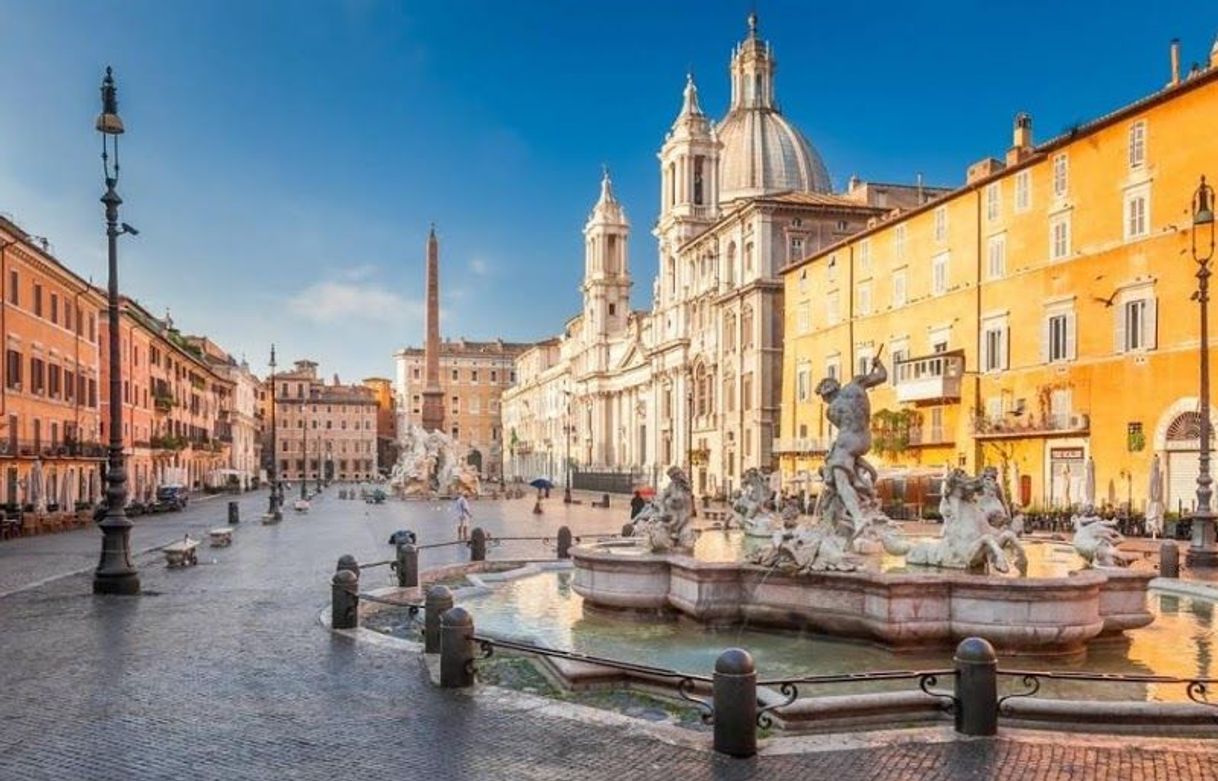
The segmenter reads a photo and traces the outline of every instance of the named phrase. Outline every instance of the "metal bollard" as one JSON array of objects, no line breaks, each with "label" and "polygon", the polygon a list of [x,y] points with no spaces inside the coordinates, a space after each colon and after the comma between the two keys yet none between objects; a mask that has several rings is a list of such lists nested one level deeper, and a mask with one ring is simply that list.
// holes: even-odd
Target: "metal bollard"
[{"label": "metal bollard", "polygon": [[424,607],[425,611],[424,630],[425,653],[439,653],[441,646],[440,635],[442,614],[453,608],[454,602],[451,591],[446,586],[439,585],[429,588],[426,595]]},{"label": "metal bollard", "polygon": [[997,662],[995,650],[987,640],[977,637],[968,637],[959,644],[954,654],[956,710],[955,715],[955,730],[960,734],[972,736],[993,736],[997,734],[998,719],[997,696]]},{"label": "metal bollard", "polygon": [[234,501],[229,501],[227,507],[227,515],[228,523],[230,526],[239,524],[240,520],[238,502]]},{"label": "metal bollard", "polygon": [[347,570],[353,572],[358,577],[360,573],[360,568],[358,562],[354,556],[350,554],[344,554],[338,559],[336,571],[342,571]]},{"label": "metal bollard", "polygon": [[1166,540],[1161,543],[1160,550],[1160,577],[1169,578],[1179,578],[1179,551],[1175,543],[1169,540]]},{"label": "metal bollard", "polygon": [[340,570],[332,577],[332,607],[331,624],[333,629],[353,629],[358,627],[358,608],[359,604],[358,589],[358,574],[349,570]]},{"label": "metal bollard", "polygon": [[603,493],[602,496],[601,507],[606,508],[610,508],[610,497],[608,493]]},{"label": "metal bollard", "polygon": [[444,688],[462,688],[472,686],[474,681],[472,666],[474,623],[472,618],[466,610],[460,607],[453,607],[441,615],[440,639],[440,685]]},{"label": "metal bollard", "polygon": [[485,531],[480,527],[474,527],[470,534],[469,545],[471,553],[471,561],[484,561],[486,558],[486,549],[487,543]]},{"label": "metal bollard", "polygon": [[757,753],[756,721],[757,717],[756,670],[754,660],[747,651],[736,647],[724,651],[716,660],[713,678],[713,746],[715,751],[735,757],[751,757]]},{"label": "metal bollard", "polygon": [[570,559],[570,549],[572,545],[573,539],[570,529],[566,526],[562,526],[558,531],[557,538],[557,557],[560,559]]},{"label": "metal bollard", "polygon": [[393,565],[397,575],[398,586],[404,588],[418,587],[419,583],[418,574],[418,548],[414,545],[407,542],[398,542],[396,549],[396,561]]}]

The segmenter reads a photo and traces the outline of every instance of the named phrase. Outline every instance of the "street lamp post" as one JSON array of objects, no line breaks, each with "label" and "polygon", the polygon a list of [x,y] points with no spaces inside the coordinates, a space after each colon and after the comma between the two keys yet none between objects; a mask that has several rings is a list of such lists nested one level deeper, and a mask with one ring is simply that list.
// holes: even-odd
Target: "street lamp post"
[{"label": "street lamp post", "polygon": [[308,404],[312,395],[311,382],[306,397],[302,401],[302,408],[301,412],[302,418],[302,444],[303,458],[300,479],[301,479],[300,496],[301,500],[307,501],[308,497],[307,492],[307,482],[309,461],[308,456],[308,438],[307,434],[308,430]]},{"label": "street lamp post", "polygon": [[322,438],[320,430],[317,439],[317,449],[318,453],[316,477],[315,483],[316,487],[316,493],[320,494],[322,491],[322,470],[323,466],[322,445]]},{"label": "street lamp post", "polygon": [[564,474],[564,503],[568,504],[572,503],[570,444],[574,431],[571,416],[571,392],[563,390],[566,402],[565,419],[563,428],[564,436],[564,460],[563,464]]},{"label": "street lamp post", "polygon": [[131,595],[140,593],[140,581],[131,557],[130,536],[132,524],[126,515],[127,479],[123,449],[121,360],[120,355],[118,270],[117,263],[117,238],[124,233],[138,233],[125,223],[118,223],[118,208],[122,201],[116,191],[119,172],[118,138],[125,130],[117,111],[116,89],[111,68],[107,67],[101,88],[102,110],[94,126],[102,134],[103,146],[102,156],[106,190],[100,201],[105,205],[106,231],[108,246],[108,284],[109,414],[110,438],[106,479],[106,515],[99,525],[103,534],[102,551],[93,582],[93,593]]},{"label": "street lamp post", "polygon": [[1193,197],[1192,208],[1193,227],[1191,237],[1191,253],[1197,265],[1198,290],[1193,296],[1200,306],[1200,448],[1196,495],[1197,503],[1192,516],[1192,540],[1186,559],[1190,566],[1218,566],[1218,547],[1215,543],[1215,514],[1212,508],[1212,479],[1210,474],[1211,428],[1209,374],[1208,319],[1208,281],[1211,274],[1210,265],[1215,250],[1214,191],[1202,175],[1200,184]]},{"label": "street lamp post", "polygon": [[[692,434],[693,430],[694,400],[693,372],[691,368],[687,376],[687,381],[689,385],[687,389],[687,435],[686,439],[687,451],[687,472],[686,476],[692,489],[694,482],[693,462],[694,452]],[[691,517],[697,517],[696,500],[691,505]]]},{"label": "street lamp post", "polygon": [[279,456],[277,448],[276,401],[276,384],[275,380],[276,358],[275,347],[272,343],[269,364],[271,370],[270,377],[271,433],[271,456],[269,477],[270,483],[270,492],[268,514],[276,521],[283,519],[280,507],[280,489],[277,465]]}]

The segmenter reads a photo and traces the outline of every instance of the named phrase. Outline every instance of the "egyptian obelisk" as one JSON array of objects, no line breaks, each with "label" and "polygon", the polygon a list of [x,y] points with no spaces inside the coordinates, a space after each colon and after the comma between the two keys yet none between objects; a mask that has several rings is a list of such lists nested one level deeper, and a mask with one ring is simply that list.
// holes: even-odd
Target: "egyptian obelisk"
[{"label": "egyptian obelisk", "polygon": [[438,278],[438,243],[433,223],[427,241],[427,251],[426,282],[427,296],[424,357],[425,361],[425,380],[422,395],[422,427],[427,432],[439,431],[443,433],[444,423],[443,389],[440,384],[440,348]]}]

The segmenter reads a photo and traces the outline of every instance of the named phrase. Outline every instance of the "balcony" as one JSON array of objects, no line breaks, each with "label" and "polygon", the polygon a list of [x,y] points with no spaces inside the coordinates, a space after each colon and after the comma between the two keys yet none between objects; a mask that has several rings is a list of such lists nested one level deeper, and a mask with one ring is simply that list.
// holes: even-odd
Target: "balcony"
[{"label": "balcony", "polygon": [[1089,433],[1089,414],[1068,411],[1067,413],[1052,413],[1039,417],[1033,415],[1019,416],[1008,414],[998,417],[979,416],[973,420],[973,432],[975,437],[980,440],[1032,438],[1046,438],[1060,436],[1085,435]]},{"label": "balcony", "polygon": [[805,455],[823,454],[828,452],[828,440],[816,438],[778,438],[773,441],[772,450],[774,454]]},{"label": "balcony", "polygon": [[899,402],[960,401],[962,379],[964,371],[964,357],[961,352],[936,354],[902,361],[894,366],[896,395]]},{"label": "balcony", "polygon": [[54,443],[43,441],[11,439],[0,440],[0,456],[48,459],[71,458],[105,458],[107,454],[106,446],[95,442],[79,442],[69,441]]}]

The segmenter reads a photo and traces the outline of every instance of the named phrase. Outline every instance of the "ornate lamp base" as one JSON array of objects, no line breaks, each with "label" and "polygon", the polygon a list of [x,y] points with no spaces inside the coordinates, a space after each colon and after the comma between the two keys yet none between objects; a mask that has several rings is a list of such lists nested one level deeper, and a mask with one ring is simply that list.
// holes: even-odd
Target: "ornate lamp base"
[{"label": "ornate lamp base", "polygon": [[1211,512],[1194,513],[1191,518],[1193,526],[1192,531],[1192,540],[1186,555],[1186,562],[1189,567],[1218,567],[1218,530],[1215,525],[1215,515]]}]

